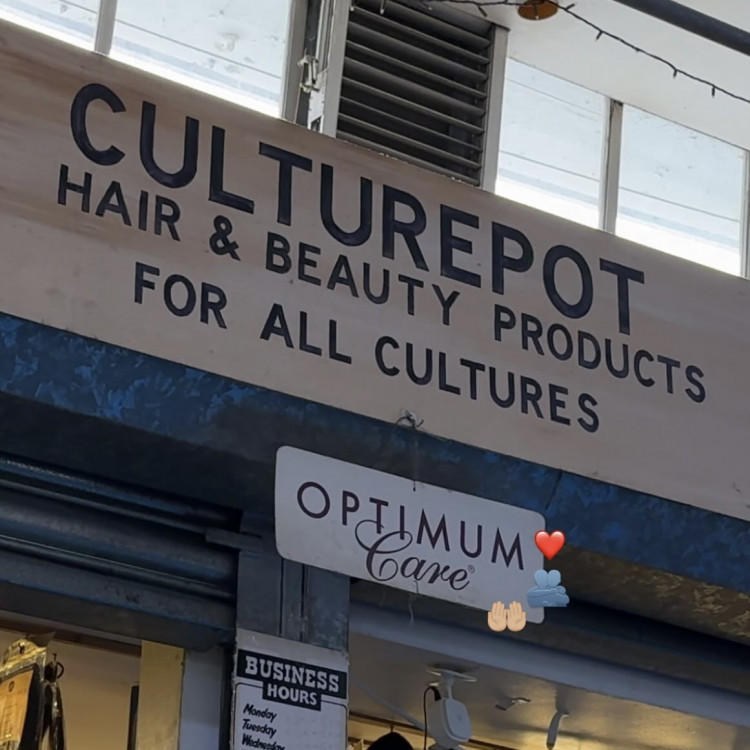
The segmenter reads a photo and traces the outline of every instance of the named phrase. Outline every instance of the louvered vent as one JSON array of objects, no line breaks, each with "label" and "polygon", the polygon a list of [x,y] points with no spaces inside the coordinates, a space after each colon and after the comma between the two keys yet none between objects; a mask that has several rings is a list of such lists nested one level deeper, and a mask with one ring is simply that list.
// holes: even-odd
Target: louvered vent
[{"label": "louvered vent", "polygon": [[434,6],[432,10],[399,0],[386,0],[384,13],[380,13],[382,0],[355,0],[350,14],[338,124],[338,137],[394,156],[474,185],[480,184],[492,46],[491,24],[465,14]]}]

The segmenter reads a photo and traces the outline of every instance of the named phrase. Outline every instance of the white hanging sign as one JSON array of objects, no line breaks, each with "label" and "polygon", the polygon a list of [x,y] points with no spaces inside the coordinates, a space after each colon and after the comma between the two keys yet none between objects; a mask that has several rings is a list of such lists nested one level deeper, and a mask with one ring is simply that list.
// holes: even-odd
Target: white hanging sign
[{"label": "white hanging sign", "polygon": [[237,643],[233,684],[233,750],[345,750],[347,741],[348,695],[348,657],[344,653],[240,629],[237,634]]},{"label": "white hanging sign", "polygon": [[[275,488],[275,530],[278,553],[287,559],[407,591],[489,611],[495,601],[525,603],[534,582],[534,572],[543,568],[543,556],[534,543],[535,533],[546,528],[543,516],[537,512],[425,484],[289,447],[282,447],[277,453]],[[527,622],[538,623],[544,619],[544,608],[528,608]]]}]

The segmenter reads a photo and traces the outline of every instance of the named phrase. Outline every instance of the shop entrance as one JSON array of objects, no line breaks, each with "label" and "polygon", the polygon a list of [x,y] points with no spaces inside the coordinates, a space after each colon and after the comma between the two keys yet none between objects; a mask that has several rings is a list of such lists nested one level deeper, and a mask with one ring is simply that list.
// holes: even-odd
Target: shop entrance
[{"label": "shop entrance", "polygon": [[[402,736],[413,750],[435,747],[434,735],[424,736],[425,713],[435,699],[428,686],[433,683],[442,690],[440,673],[466,676],[453,679],[452,696],[466,706],[471,720],[471,740],[452,746],[470,750],[698,750],[710,747],[725,750],[742,750],[750,746],[746,697],[638,669],[620,668],[588,657],[578,657],[464,628],[444,626],[407,617],[380,616],[376,608],[354,608],[352,619],[350,684],[349,750],[367,750],[373,743],[394,731]],[[406,744],[376,744],[377,750],[406,750]]]}]

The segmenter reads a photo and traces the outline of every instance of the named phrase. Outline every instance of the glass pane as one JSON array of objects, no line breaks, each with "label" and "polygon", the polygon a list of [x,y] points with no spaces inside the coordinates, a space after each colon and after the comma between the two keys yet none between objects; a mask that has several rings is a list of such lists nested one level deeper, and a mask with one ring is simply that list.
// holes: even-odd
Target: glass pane
[{"label": "glass pane", "polygon": [[497,193],[514,200],[589,226],[599,226],[599,193],[601,174],[606,102],[605,97],[514,61],[508,59],[503,102]]},{"label": "glass pane", "polygon": [[73,2],[64,2],[60,0],[0,0],[0,19],[11,21],[89,49],[93,48],[99,4],[98,0],[77,0]]},{"label": "glass pane", "polygon": [[279,115],[290,0],[161,0],[119,0],[112,56],[166,77],[272,115]]},{"label": "glass pane", "polygon": [[626,107],[624,112],[617,234],[653,248],[733,274],[740,274],[740,248],[744,161],[744,151],[723,142],[631,107]]}]

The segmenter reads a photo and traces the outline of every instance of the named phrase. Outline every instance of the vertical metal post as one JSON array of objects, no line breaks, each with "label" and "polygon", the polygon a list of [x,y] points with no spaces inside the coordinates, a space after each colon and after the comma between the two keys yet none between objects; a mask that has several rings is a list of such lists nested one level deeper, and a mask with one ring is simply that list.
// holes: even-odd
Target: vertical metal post
[{"label": "vertical metal post", "polygon": [[492,48],[487,89],[487,104],[480,187],[490,192],[494,192],[497,180],[502,116],[502,110],[509,32],[505,28],[495,25],[492,31]]},{"label": "vertical metal post", "polygon": [[104,55],[109,55],[111,51],[113,39],[117,8],[117,0],[100,0],[94,44],[94,51]]},{"label": "vertical metal post", "polygon": [[287,31],[287,39],[280,112],[282,118],[296,123],[299,110],[303,72],[300,63],[305,54],[306,40],[306,33],[310,3],[306,0],[292,0]]},{"label": "vertical metal post", "polygon": [[348,635],[350,586],[349,577],[283,560],[276,552],[272,539],[266,538],[257,541],[253,549],[245,549],[239,553],[237,605],[237,627],[344,652],[348,650]]},{"label": "vertical metal post", "polygon": [[740,236],[740,273],[743,278],[750,278],[750,152],[744,150],[744,176],[742,192],[742,202]]},{"label": "vertical metal post", "polygon": [[623,119],[623,103],[609,99],[603,153],[602,177],[600,185],[600,229],[615,234],[618,207]]},{"label": "vertical metal post", "polygon": [[343,76],[346,44],[351,4],[351,0],[324,0],[321,13],[318,49],[316,54],[318,67],[316,86],[310,96],[307,126],[312,129],[330,136],[336,136]]}]

